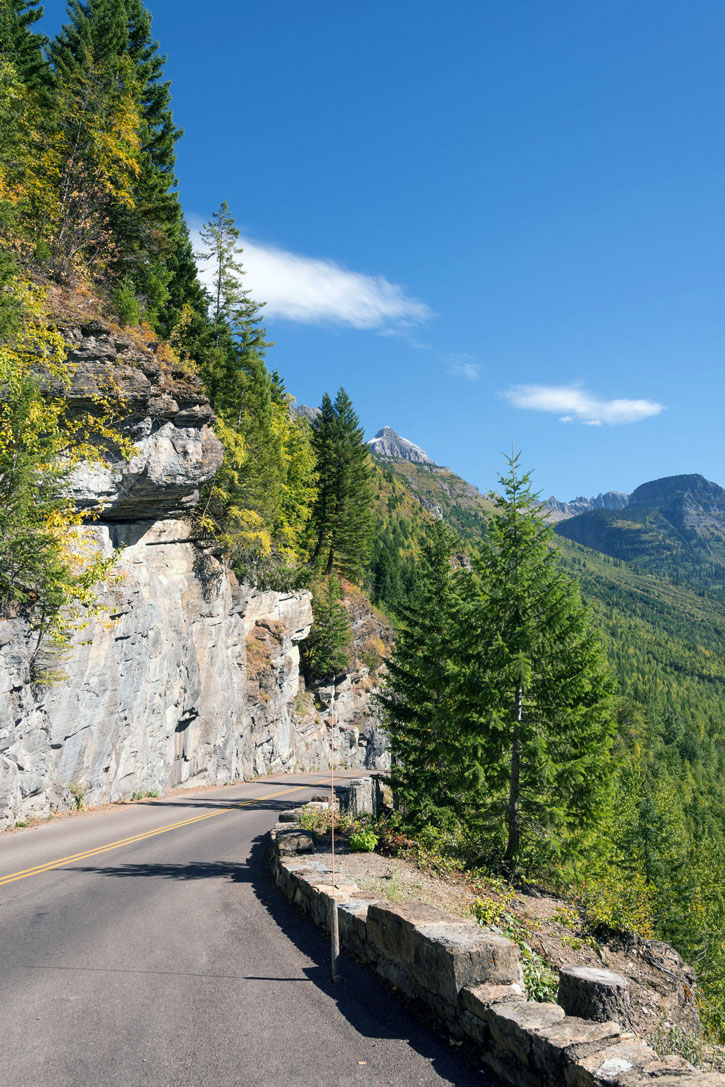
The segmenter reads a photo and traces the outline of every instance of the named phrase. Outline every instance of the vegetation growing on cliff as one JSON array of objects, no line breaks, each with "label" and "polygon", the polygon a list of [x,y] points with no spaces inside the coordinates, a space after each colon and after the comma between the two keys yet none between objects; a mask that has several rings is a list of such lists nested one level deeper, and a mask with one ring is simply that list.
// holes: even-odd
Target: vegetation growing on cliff
[{"label": "vegetation growing on cliff", "polygon": [[40,656],[48,635],[55,645],[66,644],[72,631],[83,624],[82,611],[93,608],[95,584],[107,574],[114,557],[102,555],[76,530],[91,513],[78,512],[69,491],[70,474],[80,461],[100,459],[99,442],[116,439],[113,397],[94,396],[93,410],[71,414],[65,396],[73,376],[61,335],[44,325],[41,293],[30,284],[16,283],[13,288],[19,315],[0,347],[0,596],[0,617],[19,612],[30,617],[34,635],[31,662],[36,678],[41,675]]}]

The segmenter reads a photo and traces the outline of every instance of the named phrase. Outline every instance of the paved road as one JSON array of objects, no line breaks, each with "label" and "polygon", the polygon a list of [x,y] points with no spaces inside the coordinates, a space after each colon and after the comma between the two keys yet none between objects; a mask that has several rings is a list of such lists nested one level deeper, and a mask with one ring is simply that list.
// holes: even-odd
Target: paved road
[{"label": "paved road", "polygon": [[270,779],[82,815],[0,836],[0,1082],[3,1087],[196,1087],[381,1084],[410,1087],[420,1084],[494,1085],[492,1080],[386,991],[379,981],[350,961],[344,962],[345,981],[336,987],[329,983],[329,942],[279,896],[264,867],[262,836],[276,820],[277,811],[310,797],[319,774]]}]

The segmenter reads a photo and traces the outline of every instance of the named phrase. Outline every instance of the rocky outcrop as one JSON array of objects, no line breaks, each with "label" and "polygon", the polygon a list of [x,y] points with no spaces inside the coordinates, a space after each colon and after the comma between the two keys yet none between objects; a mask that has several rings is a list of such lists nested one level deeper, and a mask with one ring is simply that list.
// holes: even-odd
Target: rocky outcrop
[{"label": "rocky outcrop", "polygon": [[[312,624],[310,593],[259,592],[242,583],[195,539],[188,513],[202,484],[214,476],[223,452],[211,429],[212,412],[194,377],[164,367],[152,351],[93,322],[65,333],[78,366],[69,396],[73,410],[93,409],[95,396],[114,388],[125,404],[124,432],[134,440],[137,452],[127,461],[110,449],[106,468],[84,465],[74,474],[73,493],[81,508],[103,502],[98,520],[82,529],[88,543],[107,555],[119,551],[108,582],[99,592],[100,618],[90,620],[63,657],[44,661],[45,674],[55,673],[53,683],[31,682],[34,634],[22,618],[0,619],[0,828],[69,807],[80,792],[89,804],[128,799],[131,795],[183,785],[217,784],[262,773],[329,766],[329,729],[324,710],[308,714],[299,665],[299,644]],[[362,668],[343,679],[335,705],[341,762],[352,767],[381,766],[385,759],[375,722],[367,717],[372,682]]]},{"label": "rocky outcrop", "polygon": [[378,456],[413,462],[419,464],[434,465],[433,461],[422,448],[401,436],[390,427],[386,426],[381,429],[368,443],[371,452]]},{"label": "rocky outcrop", "polygon": [[321,763],[326,751],[328,759],[331,739],[334,747],[336,766],[347,768],[389,769],[389,754],[387,741],[381,728],[379,711],[373,698],[384,656],[392,643],[392,631],[359,590],[344,581],[343,605],[348,613],[352,636],[350,664],[346,671],[331,680],[316,682],[302,676],[297,704],[300,739],[306,751]]},{"label": "rocky outcrop", "polygon": [[316,406],[311,406],[304,404],[293,403],[290,408],[291,413],[294,417],[306,419],[312,423],[321,413],[321,409]]},{"label": "rocky outcrop", "polygon": [[63,391],[73,411],[94,410],[99,397],[116,401],[123,416],[120,432],[134,443],[134,453],[126,460],[117,449],[105,450],[104,464],[83,464],[74,472],[70,490],[80,509],[102,505],[103,521],[157,520],[180,515],[192,509],[198,498],[198,488],[212,478],[222,463],[222,447],[210,428],[213,412],[195,376],[163,364],[152,349],[94,322],[63,330],[69,346],[68,359],[76,365],[71,388]]}]

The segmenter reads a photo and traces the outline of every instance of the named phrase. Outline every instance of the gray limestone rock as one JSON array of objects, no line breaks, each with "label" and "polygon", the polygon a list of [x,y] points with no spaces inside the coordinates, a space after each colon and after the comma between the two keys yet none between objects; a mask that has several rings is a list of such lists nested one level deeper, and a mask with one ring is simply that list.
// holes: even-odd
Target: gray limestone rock
[{"label": "gray limestone rock", "polygon": [[[155,522],[99,524],[83,530],[105,554],[119,547],[119,558],[99,599],[105,613],[80,632],[64,659],[51,663],[66,676],[45,687],[31,682],[29,665],[34,639],[22,619],[0,620],[0,827],[72,806],[71,784],[82,787],[88,805],[127,799],[136,791],[165,790],[178,785],[220,784],[261,773],[327,768],[330,738],[324,723],[311,730],[298,718],[299,642],[309,631],[312,619],[309,593],[258,592],[238,583],[233,574],[190,539],[190,525],[182,519]],[[370,746],[358,741],[347,748],[347,764],[365,767]],[[362,728],[354,733],[361,742],[367,738]]]},{"label": "gray limestone rock", "polygon": [[[86,543],[106,555],[119,552],[107,584],[99,589],[100,618],[91,617],[62,658],[46,662],[59,679],[45,686],[31,680],[33,633],[21,618],[0,618],[0,828],[73,806],[72,786],[83,791],[87,805],[129,799],[134,792],[163,791],[179,785],[214,785],[259,774],[328,768],[329,762],[329,713],[305,689],[299,666],[299,641],[307,636],[312,622],[310,593],[254,591],[196,542],[187,515],[197,501],[199,487],[214,476],[222,461],[222,448],[210,427],[214,415],[195,375],[170,367],[153,348],[94,321],[63,331],[75,370],[70,388],[52,390],[68,399],[70,414],[94,409],[98,397],[112,397],[122,407],[121,431],[135,443],[128,461],[113,448],[104,450],[105,464],[83,463],[72,474],[71,493],[80,509],[101,507],[95,522],[80,529]],[[345,768],[385,767],[388,751],[370,704],[375,681],[362,661],[339,682],[334,700],[336,763]],[[354,621],[361,637],[370,638],[370,609]]]},{"label": "gray limestone rock", "polygon": [[223,449],[210,427],[214,415],[195,375],[167,371],[150,348],[136,343],[130,336],[115,335],[98,321],[63,331],[69,347],[68,359],[76,365],[70,388],[59,390],[68,401],[71,414],[94,409],[98,397],[110,399],[121,413],[120,432],[134,443],[135,449],[129,460],[112,447],[105,449],[103,464],[82,464],[73,472],[69,491],[80,509],[101,507],[103,521],[161,520],[187,513],[198,499],[198,488],[212,478],[222,463]]},{"label": "gray limestone rock", "polygon": [[560,971],[558,995],[558,1002],[567,1014],[589,1020],[604,1022],[614,1020],[623,1024],[629,1023],[631,1016],[630,982],[619,973],[594,967],[577,966],[566,966]]}]

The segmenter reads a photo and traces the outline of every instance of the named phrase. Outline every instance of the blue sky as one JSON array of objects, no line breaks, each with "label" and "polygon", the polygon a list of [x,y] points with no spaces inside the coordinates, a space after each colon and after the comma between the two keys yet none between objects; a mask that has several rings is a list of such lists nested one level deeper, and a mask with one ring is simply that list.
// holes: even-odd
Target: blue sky
[{"label": "blue sky", "polygon": [[[543,493],[565,497],[633,487],[657,476],[697,471],[725,485],[721,451],[724,390],[725,154],[725,5],[719,0],[599,0],[451,0],[444,6],[431,0],[278,0],[156,1],[150,5],[173,87],[175,120],[186,129],[177,151],[181,198],[189,219],[197,225],[226,198],[244,236],[247,285],[267,304],[267,327],[275,345],[268,358],[301,402],[318,403],[323,392],[345,385],[370,436],[387,423],[484,490],[494,486],[503,451],[515,440]],[[48,30],[63,21],[63,4],[46,3]]]}]

